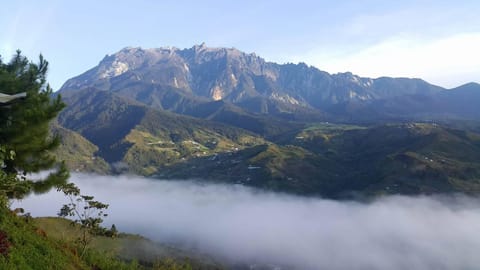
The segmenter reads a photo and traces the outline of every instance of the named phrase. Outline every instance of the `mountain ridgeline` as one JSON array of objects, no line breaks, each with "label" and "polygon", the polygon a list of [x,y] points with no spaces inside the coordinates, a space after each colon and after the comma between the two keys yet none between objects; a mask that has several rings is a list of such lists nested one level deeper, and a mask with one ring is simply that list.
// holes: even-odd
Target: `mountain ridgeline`
[{"label": "mountain ridgeline", "polygon": [[472,83],[448,90],[417,79],[380,77],[376,79],[364,78],[348,73],[330,74],[305,64],[279,64],[268,62],[254,54],[247,54],[232,48],[210,48],[202,44],[188,49],[166,48],[151,49],[127,48],[106,57],[95,67],[67,81],[59,91],[68,105],[58,119],[64,139],[59,155],[70,161],[74,149],[81,149],[82,155],[69,164],[73,169],[111,173],[131,172],[165,178],[202,179],[247,185],[302,194],[318,194],[331,197],[348,197],[360,194],[460,192],[474,193],[480,191],[480,159],[479,154],[480,85]]},{"label": "mountain ridgeline", "polygon": [[[376,79],[364,78],[348,73],[343,73],[331,75],[303,63],[282,65],[268,62],[254,54],[246,54],[236,49],[218,48],[209,48],[203,44],[189,49],[164,48],[154,49],[126,48],[113,55],[107,56],[97,66],[82,74],[67,81],[61,88],[61,92],[83,89],[87,87],[94,87],[101,90],[107,90],[144,103],[153,107],[197,116],[196,107],[204,103],[212,103],[219,100],[233,104],[249,112],[288,117],[304,116],[317,117],[339,117],[340,108],[369,104],[375,101],[395,98],[403,96],[434,96],[444,89],[419,79],[395,78],[384,77]],[[333,111],[335,116],[330,115]]]}]

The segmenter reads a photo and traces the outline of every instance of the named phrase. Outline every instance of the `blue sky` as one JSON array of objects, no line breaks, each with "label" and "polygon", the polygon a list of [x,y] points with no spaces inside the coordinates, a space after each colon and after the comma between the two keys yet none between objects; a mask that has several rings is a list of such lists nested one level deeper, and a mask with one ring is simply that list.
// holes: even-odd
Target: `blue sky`
[{"label": "blue sky", "polygon": [[350,71],[361,76],[375,77],[384,76],[419,77],[436,84],[447,87],[453,87],[472,81],[480,82],[480,1],[386,1],[369,0],[359,1],[311,1],[301,0],[291,1],[271,0],[218,1],[214,0],[196,1],[108,1],[23,1],[4,1],[0,5],[0,55],[7,61],[17,48],[34,60],[41,52],[50,63],[49,81],[54,89],[58,89],[68,78],[75,76],[94,66],[107,54],[111,54],[127,46],[140,46],[146,48],[169,46],[185,48],[204,42],[209,46],[220,47],[234,47],[246,52],[253,52],[269,61],[280,62],[304,62],[331,73]]}]

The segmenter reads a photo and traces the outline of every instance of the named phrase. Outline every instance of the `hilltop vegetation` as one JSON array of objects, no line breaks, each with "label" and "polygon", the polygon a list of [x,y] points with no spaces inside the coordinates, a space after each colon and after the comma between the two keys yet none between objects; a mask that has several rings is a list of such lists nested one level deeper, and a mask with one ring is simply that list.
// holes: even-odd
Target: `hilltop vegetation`
[{"label": "hilltop vegetation", "polygon": [[165,270],[169,269],[176,270],[203,269],[225,269],[222,265],[201,254],[179,250],[171,247],[154,243],[147,239],[137,235],[125,234],[121,233],[118,237],[95,236],[92,243],[91,247],[83,257],[79,256],[75,240],[81,232],[80,226],[73,226],[69,220],[57,218],[32,218],[28,216],[19,216],[3,207],[0,211],[0,269],[22,269],[50,269],[83,270],[99,269],[106,270]]},{"label": "hilltop vegetation", "polygon": [[267,189],[300,194],[315,194],[335,198],[349,198],[361,196],[376,196],[382,194],[423,194],[457,192],[476,194],[480,192],[480,145],[479,134],[441,127],[434,124],[413,123],[366,127],[359,127],[327,124],[319,125],[305,129],[290,137],[280,139],[281,145],[271,144],[253,147],[231,154],[218,155],[208,158],[197,159],[163,170],[159,177],[175,178],[207,178],[212,180],[254,186]]},{"label": "hilltop vegetation", "polygon": [[[110,266],[97,266],[101,269],[114,269],[119,266],[131,269],[146,269],[159,270],[174,269],[178,270],[199,269],[207,269],[218,270],[223,269],[222,265],[214,261],[204,254],[195,253],[194,251],[186,251],[174,248],[166,245],[154,243],[150,240],[139,235],[121,233],[114,237],[99,235],[94,236],[92,241],[90,253],[86,257],[86,261],[91,264],[101,262],[101,256],[105,256],[105,264],[113,264]],[[34,224],[48,235],[52,239],[56,241],[69,243],[74,241],[81,233],[81,228],[78,226],[72,226],[70,221],[65,219],[50,217],[34,218]]]},{"label": "hilltop vegetation", "polygon": [[[150,176],[160,168],[192,157],[209,156],[216,153],[239,149],[265,142],[261,137],[245,130],[210,121],[155,110],[146,106],[105,91],[90,89],[66,97],[65,100],[69,106],[59,117],[59,121],[64,127],[76,132],[98,147],[98,151],[90,152],[91,158],[98,157],[108,162],[112,167],[112,171],[117,172],[128,171]],[[71,143],[65,141],[62,153],[73,151]],[[92,168],[100,172],[103,168]],[[80,145],[85,143],[78,141]]]},{"label": "hilltop vegetation", "polygon": [[[137,263],[127,263],[119,261],[113,256],[96,251],[90,250],[84,258],[80,258],[77,253],[76,248],[73,241],[58,241],[52,238],[41,229],[33,224],[33,219],[26,217],[18,217],[9,210],[3,207],[0,211],[0,230],[2,234],[0,237],[0,244],[2,247],[2,254],[0,254],[0,269],[67,269],[75,270],[100,269],[141,269]],[[9,248],[3,249],[6,245]]]},{"label": "hilltop vegetation", "polygon": [[[476,125],[466,123],[460,127],[460,121],[454,126],[443,124],[410,122],[373,125],[338,124],[325,122],[310,124],[304,123],[273,136],[266,136],[218,123],[197,118],[192,118],[153,109],[104,91],[91,89],[86,91],[76,91],[76,95],[94,97],[95,107],[73,95],[66,99],[73,104],[79,104],[66,109],[59,118],[61,123],[81,133],[93,143],[99,142],[99,151],[90,154],[104,158],[113,168],[111,172],[129,172],[161,178],[182,179],[199,179],[245,185],[271,190],[308,195],[319,195],[335,198],[369,197],[384,194],[421,194],[455,192],[474,194],[480,192],[479,181],[480,174],[479,135]],[[101,116],[106,112],[120,119],[127,116],[131,110],[142,112],[128,122],[113,120]],[[102,107],[114,99],[116,105]],[[98,111],[87,114],[90,107]],[[116,111],[112,108],[125,108]],[[71,147],[65,144],[65,149]],[[128,109],[132,105],[135,109]]]},{"label": "hilltop vegetation", "polygon": [[63,160],[71,170],[87,172],[101,173],[108,173],[110,170],[110,165],[100,157],[96,155],[98,147],[79,134],[63,127],[54,122],[51,126],[52,135],[53,133],[60,137],[61,144],[54,152],[58,160]]}]

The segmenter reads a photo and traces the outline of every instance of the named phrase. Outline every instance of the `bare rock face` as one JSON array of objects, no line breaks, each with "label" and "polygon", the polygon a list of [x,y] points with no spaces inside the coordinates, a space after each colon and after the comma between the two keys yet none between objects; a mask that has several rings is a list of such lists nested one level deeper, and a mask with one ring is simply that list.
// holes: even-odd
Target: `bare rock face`
[{"label": "bare rock face", "polygon": [[108,55],[95,67],[80,75],[69,80],[62,86],[61,91],[72,91],[91,87],[114,92],[158,108],[170,108],[179,100],[225,101],[238,105],[251,111],[260,112],[264,109],[253,104],[268,104],[274,111],[292,111],[303,109],[323,111],[339,104],[358,103],[367,103],[372,101],[392,98],[404,95],[435,93],[442,89],[419,79],[393,78],[384,77],[376,79],[364,78],[348,73],[330,74],[303,63],[297,64],[279,64],[268,62],[252,53],[248,54],[233,48],[212,48],[203,44],[187,49],[181,49],[170,47],[147,49],[127,47],[112,55]]}]

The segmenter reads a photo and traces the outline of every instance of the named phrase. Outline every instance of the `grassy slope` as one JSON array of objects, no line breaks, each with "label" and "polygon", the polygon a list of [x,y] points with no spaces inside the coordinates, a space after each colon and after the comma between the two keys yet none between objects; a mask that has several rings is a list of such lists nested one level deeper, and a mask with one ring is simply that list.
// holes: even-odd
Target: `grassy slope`
[{"label": "grassy slope", "polygon": [[[100,269],[107,270],[144,270],[153,269],[160,270],[215,269],[223,269],[220,265],[214,262],[204,255],[185,252],[164,246],[158,245],[140,236],[135,235],[121,234],[116,238],[112,238],[96,236],[93,240],[89,249],[83,258],[79,258],[75,241],[80,232],[78,226],[72,226],[69,220],[57,218],[37,218],[33,219],[17,216],[3,206],[0,210],[0,232],[6,235],[10,246],[7,254],[0,254],[0,269],[16,270],[43,269],[82,270]],[[0,237],[0,246],[6,242]]]},{"label": "grassy slope", "polygon": [[232,151],[236,149],[242,149],[246,147],[259,144],[264,143],[264,140],[250,133],[240,129],[202,120],[184,117],[179,117],[173,114],[159,113],[155,111],[149,111],[138,125],[126,136],[125,141],[131,144],[125,155],[124,160],[134,172],[145,175],[150,175],[162,168],[181,161],[204,156],[210,156],[218,153]]},{"label": "grassy slope", "polygon": [[344,190],[359,191],[372,194],[405,194],[455,192],[476,193],[480,192],[480,141],[477,134],[443,127],[434,124],[413,123],[409,124],[386,125],[364,129],[352,129],[326,139],[323,134],[319,134],[320,139],[304,142],[308,147],[312,147],[318,154],[326,157],[345,168],[345,172],[338,177],[338,185],[334,191],[340,193]]},{"label": "grassy slope", "polygon": [[159,177],[176,178],[206,178],[211,180],[249,185],[267,189],[303,194],[317,194],[329,197],[338,198],[357,196],[385,194],[406,194],[460,192],[472,194],[480,192],[480,134],[442,127],[432,124],[412,124],[380,125],[370,128],[353,126],[325,124],[312,126],[298,132],[278,138],[278,142],[283,145],[269,144],[252,147],[232,153],[195,159],[171,166],[163,170]]},{"label": "grassy slope", "polygon": [[89,269],[86,265],[61,247],[52,242],[35,235],[32,231],[21,228],[13,230],[8,224],[3,224],[2,229],[6,231],[14,245],[10,253],[7,258],[0,256],[0,269]]},{"label": "grassy slope", "polygon": [[[114,166],[114,171],[119,172],[127,171],[150,176],[163,166],[175,163],[185,159],[202,156],[206,156],[216,153],[263,143],[263,139],[248,131],[215,122],[179,115],[164,111],[158,111],[108,92],[88,89],[66,98],[66,102],[70,105],[59,116],[60,124],[80,134],[98,147],[96,154]],[[85,144],[78,139],[82,136],[68,136],[73,140],[64,140],[67,152],[75,153],[75,145]],[[73,160],[77,157],[66,157]],[[96,169],[102,171],[101,167]]]},{"label": "grassy slope", "polygon": [[86,270],[92,268],[87,263],[79,258],[73,253],[71,248],[63,242],[56,241],[50,238],[42,236],[42,231],[38,230],[32,223],[28,223],[22,218],[15,216],[5,208],[0,209],[0,230],[4,232],[8,237],[8,241],[12,244],[8,256],[0,256],[0,269],[71,269]]},{"label": "grassy slope", "polygon": [[[207,257],[201,254],[179,250],[168,246],[157,244],[139,235],[125,234],[121,233],[115,238],[100,236],[95,236],[92,240],[90,247],[94,250],[102,254],[125,261],[138,261],[140,265],[147,268],[162,269],[161,266],[171,266],[167,269],[195,269],[222,269],[222,267]],[[73,226],[69,220],[51,217],[35,218],[35,225],[43,229],[49,237],[64,242],[73,242],[81,233],[79,226]]]},{"label": "grassy slope", "polygon": [[61,140],[60,146],[52,153],[58,158],[56,159],[65,161],[69,169],[73,171],[91,172],[100,173],[109,173],[110,167],[107,162],[95,154],[99,148],[90,142],[78,133],[65,128],[57,124],[52,124],[51,129],[53,134],[60,136]]}]

